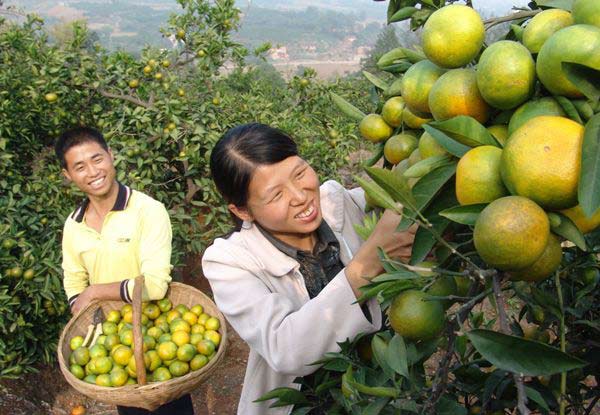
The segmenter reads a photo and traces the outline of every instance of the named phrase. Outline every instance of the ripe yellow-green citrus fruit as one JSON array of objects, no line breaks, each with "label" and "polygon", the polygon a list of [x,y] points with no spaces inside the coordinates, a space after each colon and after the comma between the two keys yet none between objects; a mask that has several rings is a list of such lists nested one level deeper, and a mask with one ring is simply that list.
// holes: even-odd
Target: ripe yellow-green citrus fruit
[{"label": "ripe yellow-green citrus fruit", "polygon": [[391,137],[386,141],[384,148],[384,156],[391,164],[397,164],[401,161],[409,157],[412,152],[418,147],[418,140],[413,135],[407,134],[399,134]]},{"label": "ripe yellow-green citrus fruit", "polygon": [[429,105],[432,114],[435,120],[444,120],[452,118],[459,115],[464,115],[473,117],[482,124],[486,122],[489,116],[490,108],[481,95],[477,86],[477,76],[475,70],[471,69],[455,69],[447,72],[438,79],[431,89],[429,96]]},{"label": "ripe yellow-green citrus fruit", "polygon": [[440,334],[443,328],[445,317],[444,310],[441,303],[437,301],[427,301],[429,294],[416,290],[408,290],[399,294],[393,301],[388,311],[390,324],[394,331],[407,339],[414,340],[428,340],[434,338]]},{"label": "ripe yellow-green citrus fruit", "polygon": [[423,28],[422,40],[423,50],[428,59],[437,65],[446,68],[457,68],[465,65],[472,61],[478,54],[483,44],[485,33],[483,22],[479,14],[472,8],[462,5],[453,4],[442,8],[434,12],[428,19]]},{"label": "ripe yellow-green citrus fruit", "polygon": [[418,129],[422,127],[422,125],[427,123],[432,120],[430,115],[425,116],[425,118],[416,115],[406,106],[403,113],[403,123],[408,127],[414,129]]},{"label": "ripe yellow-green citrus fruit", "polygon": [[584,213],[580,205],[575,206],[561,211],[559,212],[571,219],[580,231],[585,234],[590,232],[594,230],[600,226],[600,209],[597,210],[591,217],[587,217]]},{"label": "ripe yellow-green citrus fruit", "polygon": [[492,106],[499,109],[513,109],[530,98],[534,92],[535,78],[535,63],[529,51],[521,43],[506,40],[496,42],[491,45],[482,53],[477,66],[477,85],[480,92],[485,101]]},{"label": "ripe yellow-green citrus fruit", "polygon": [[130,88],[137,88],[139,85],[139,81],[136,79],[132,79],[134,80],[130,80],[128,84]]},{"label": "ripe yellow-green citrus fruit", "polygon": [[509,137],[508,132],[508,126],[499,124],[497,125],[492,125],[488,127],[487,128],[488,132],[503,146],[504,146]]},{"label": "ripe yellow-green citrus fruit", "polygon": [[431,112],[428,101],[429,93],[436,80],[446,71],[428,60],[423,60],[414,64],[407,70],[402,79],[402,95],[407,105],[415,115],[426,116]]},{"label": "ripe yellow-green citrus fruit", "polygon": [[576,24],[587,24],[595,26],[600,28],[600,2],[597,0],[575,0],[572,7],[572,12],[574,20]]},{"label": "ripe yellow-green citrus fruit", "polygon": [[516,270],[524,268],[534,263],[542,254],[547,245],[550,231],[549,220],[544,210],[531,200],[520,196],[508,196],[496,200],[489,204],[481,213],[476,222],[474,230],[474,242],[476,250],[483,260],[489,265],[502,270]]},{"label": "ripe yellow-green citrus fruit", "polygon": [[542,11],[533,17],[527,24],[523,32],[522,41],[525,47],[532,53],[537,54],[547,39],[559,30],[573,24],[573,18],[570,12],[556,8]]},{"label": "ripe yellow-green citrus fruit", "polygon": [[565,112],[557,101],[551,97],[543,97],[543,98],[526,102],[514,112],[510,119],[508,127],[508,132],[509,136],[520,127],[532,118],[545,115],[552,116],[565,116]]},{"label": "ripe yellow-green citrus fruit", "polygon": [[362,136],[366,139],[370,141],[375,143],[387,140],[393,133],[393,129],[384,121],[383,117],[377,114],[369,114],[362,119],[359,125],[359,130]]},{"label": "ripe yellow-green citrus fruit", "polygon": [[581,165],[581,157],[584,127],[576,122],[564,117],[542,116],[530,120],[511,135],[502,153],[500,170],[502,175],[503,182],[512,194],[528,197],[545,209],[563,209],[575,206],[577,202],[577,191]]},{"label": "ripe yellow-green citrus fruit", "polygon": [[394,127],[399,127],[402,123],[402,118],[403,112],[405,105],[403,97],[394,97],[387,100],[382,109],[382,113],[381,115],[383,119],[389,126]]},{"label": "ripe yellow-green citrus fruit", "polygon": [[562,251],[559,239],[551,233],[549,236],[548,243],[541,256],[531,265],[521,270],[510,272],[512,280],[522,281],[537,282],[541,281],[552,275],[559,268],[562,258]]},{"label": "ripe yellow-green citrus fruit", "polygon": [[[581,90],[569,80],[563,66],[565,62],[588,67],[587,71],[595,71],[594,75],[597,81],[600,68],[600,28],[589,25],[573,25],[562,29],[553,34],[543,45],[537,57],[536,69],[539,80],[552,94],[565,96],[571,98],[578,98],[584,96]],[[588,76],[593,83],[594,76]],[[579,73],[583,68],[578,68]]]},{"label": "ripe yellow-green citrus fruit", "polygon": [[456,195],[458,202],[462,205],[490,202],[508,194],[508,192],[502,181],[500,170],[500,164],[502,152],[500,148],[493,146],[479,146],[468,151],[460,160],[457,166],[456,177]]},{"label": "ripe yellow-green citrus fruit", "polygon": [[446,150],[437,142],[433,136],[426,132],[424,132],[421,136],[419,140],[418,148],[420,153],[421,158],[424,159],[434,156],[448,154]]},{"label": "ripe yellow-green citrus fruit", "polygon": [[58,98],[57,94],[55,93],[46,93],[44,97],[47,102],[51,103],[55,102]]}]

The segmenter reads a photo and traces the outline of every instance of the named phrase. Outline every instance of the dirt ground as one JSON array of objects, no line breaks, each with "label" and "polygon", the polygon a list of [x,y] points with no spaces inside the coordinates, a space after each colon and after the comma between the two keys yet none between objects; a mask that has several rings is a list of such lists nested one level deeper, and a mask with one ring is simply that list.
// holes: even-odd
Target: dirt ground
[{"label": "dirt ground", "polygon": [[[41,367],[39,373],[25,375],[20,380],[0,380],[0,415],[40,415],[44,414],[59,415],[69,415],[72,408],[78,405],[85,405],[87,415],[118,415],[115,406],[90,399],[79,393],[66,382],[60,371],[59,366]],[[233,330],[228,324],[228,342],[225,358],[212,375],[210,379],[197,390],[191,393],[196,415],[207,415],[235,414],[242,386],[248,354],[248,347]],[[206,293],[210,294],[210,289],[205,277],[184,277],[183,282],[194,286]],[[191,270],[198,272],[197,265],[190,264]],[[189,275],[199,275],[201,274],[185,273]]]}]

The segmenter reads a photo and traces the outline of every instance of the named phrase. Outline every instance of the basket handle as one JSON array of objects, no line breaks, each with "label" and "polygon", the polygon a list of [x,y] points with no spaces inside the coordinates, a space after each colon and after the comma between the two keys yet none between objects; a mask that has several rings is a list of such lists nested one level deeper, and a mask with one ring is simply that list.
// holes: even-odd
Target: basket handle
[{"label": "basket handle", "polygon": [[144,282],[144,276],[140,274],[135,280],[133,294],[133,330],[134,354],[136,365],[136,370],[137,380],[139,385],[147,385],[146,372],[143,351],[143,337],[141,328],[142,306],[142,294]]}]

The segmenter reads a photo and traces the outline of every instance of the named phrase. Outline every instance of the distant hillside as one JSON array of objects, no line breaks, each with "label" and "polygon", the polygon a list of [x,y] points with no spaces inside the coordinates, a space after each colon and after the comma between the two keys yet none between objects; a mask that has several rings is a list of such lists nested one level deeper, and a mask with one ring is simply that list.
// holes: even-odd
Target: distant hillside
[{"label": "distant hillside", "polygon": [[[285,46],[285,59],[353,59],[358,47],[372,45],[381,29],[385,11],[381,4],[362,0],[293,0],[282,2],[267,0],[237,1],[243,13],[242,27],[235,38],[250,49],[269,41],[275,46]],[[168,47],[169,43],[161,37],[159,30],[170,14],[179,10],[178,5],[171,0],[64,0],[59,2],[52,0],[7,0],[6,5],[16,5],[29,12],[36,12],[46,19],[48,26],[71,20],[85,18],[88,22],[89,28],[98,34],[100,42],[109,49],[123,49],[129,51],[139,51],[145,44]],[[377,23],[374,18],[377,9],[382,10]]]}]

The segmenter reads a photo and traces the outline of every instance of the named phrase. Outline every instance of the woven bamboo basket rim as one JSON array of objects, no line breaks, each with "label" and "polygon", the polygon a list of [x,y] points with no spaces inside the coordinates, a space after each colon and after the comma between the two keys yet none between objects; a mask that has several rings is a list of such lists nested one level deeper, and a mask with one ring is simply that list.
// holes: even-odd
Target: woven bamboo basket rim
[{"label": "woven bamboo basket rim", "polygon": [[[176,297],[178,302],[185,304],[185,299],[189,300],[187,306],[201,304],[205,312],[219,319],[220,325],[219,332],[221,336],[221,341],[215,355],[204,367],[180,377],[175,377],[169,380],[144,384],[125,385],[118,387],[105,387],[88,383],[75,377],[70,371],[68,363],[67,353],[71,352],[67,339],[75,335],[72,331],[78,329],[84,330],[91,322],[94,311],[99,307],[105,312],[122,307],[125,303],[119,300],[115,301],[93,301],[67,323],[62,332],[59,340],[57,352],[60,369],[68,383],[79,392],[91,398],[116,405],[133,406],[152,410],[163,404],[179,397],[197,387],[213,372],[224,357],[227,345],[227,331],[225,319],[212,300],[205,294],[196,288],[186,284],[171,282],[165,298]],[[143,362],[141,342],[141,289],[143,282],[143,276],[141,280],[136,279],[136,286],[134,287],[133,322],[134,345],[139,344],[134,350],[134,355]],[[145,365],[136,364],[137,380],[145,379]]]}]

